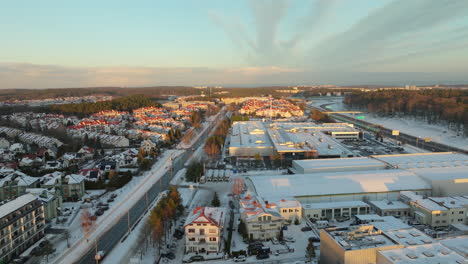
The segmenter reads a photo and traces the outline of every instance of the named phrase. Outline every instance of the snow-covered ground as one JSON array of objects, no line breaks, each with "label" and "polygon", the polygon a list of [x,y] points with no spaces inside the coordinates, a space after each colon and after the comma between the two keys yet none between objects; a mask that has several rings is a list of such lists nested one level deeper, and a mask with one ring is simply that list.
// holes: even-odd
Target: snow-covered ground
[{"label": "snow-covered ground", "polygon": [[[170,157],[174,158],[183,153],[183,150],[166,150],[161,156],[151,170],[146,172],[135,180],[126,185],[126,189],[122,189],[119,195],[120,199],[115,205],[111,206],[111,209],[102,216],[97,219],[94,229],[89,238],[89,241],[93,241],[109,229],[108,228],[133,206],[141,197],[167,170],[170,167],[171,163]],[[76,218],[72,225],[74,225],[71,229],[72,235],[76,235],[77,239],[72,242],[71,241],[72,247],[59,252],[64,252],[60,256],[52,261],[49,259],[50,263],[61,263],[65,260],[69,263],[74,263],[88,250],[91,244],[84,239],[80,228],[81,220],[78,216]]]},{"label": "snow-covered ground", "polygon": [[[468,138],[464,137],[461,132],[450,130],[445,125],[439,124],[430,124],[422,120],[409,117],[402,118],[384,117],[375,116],[369,113],[363,113],[366,117],[365,121],[372,123],[381,125],[387,128],[395,130],[414,136],[423,138],[430,137],[432,141],[463,149],[468,149]],[[312,105],[317,106],[330,103],[327,107],[335,111],[344,111],[349,110],[342,102],[342,98],[338,97],[339,98],[326,98],[313,101]]]}]

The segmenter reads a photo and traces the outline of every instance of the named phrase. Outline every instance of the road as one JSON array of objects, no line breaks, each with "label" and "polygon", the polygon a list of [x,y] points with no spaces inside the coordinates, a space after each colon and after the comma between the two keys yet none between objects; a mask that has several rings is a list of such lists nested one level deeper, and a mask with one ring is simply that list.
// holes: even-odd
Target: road
[{"label": "road", "polygon": [[[339,114],[334,113],[329,115],[333,119],[344,122],[351,123],[359,127],[368,131],[377,132],[379,129],[383,136],[390,138],[395,139],[404,143],[412,145],[418,148],[424,149],[433,152],[443,152],[450,151],[468,154],[468,150],[457,148],[443,144],[435,142],[425,142],[425,138],[420,138],[415,136],[400,132],[398,136],[392,136],[392,130],[381,126],[377,126],[374,124],[361,120],[356,119],[350,116]],[[329,111],[326,107],[327,103],[318,107],[313,107],[320,111]]]},{"label": "road", "polygon": [[[96,251],[101,251],[110,252],[115,245],[126,235],[128,234],[130,228],[136,224],[141,215],[148,210],[149,205],[156,199],[159,193],[167,189],[172,178],[180,169],[184,168],[184,163],[192,154],[191,148],[184,150],[178,150],[183,152],[172,161],[172,170],[166,167],[163,175],[146,191],[142,193],[138,193],[139,197],[129,211],[125,212],[118,212],[119,216],[116,220],[106,224],[111,225],[95,239],[89,242],[88,248],[85,254],[79,258],[79,260],[74,262],[81,264],[96,263],[95,257]],[[222,109],[215,119],[209,125],[202,136],[201,135],[192,147],[197,148],[202,144],[203,144],[208,134],[219,120],[221,118],[226,114],[225,109]],[[65,254],[55,261],[55,263],[71,263],[70,259]],[[152,177],[152,175],[148,175],[147,178]]]}]

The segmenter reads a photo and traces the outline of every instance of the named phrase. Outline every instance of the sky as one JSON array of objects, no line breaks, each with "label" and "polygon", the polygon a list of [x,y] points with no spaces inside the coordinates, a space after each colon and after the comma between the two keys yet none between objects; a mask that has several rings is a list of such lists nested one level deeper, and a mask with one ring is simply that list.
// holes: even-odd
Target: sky
[{"label": "sky", "polygon": [[208,0],[163,1],[159,0],[124,1],[116,0],[83,0],[77,1],[47,0],[39,1],[17,0],[3,2],[0,11],[0,88],[57,88],[66,87],[190,85],[255,86],[267,85],[348,84],[380,84],[393,85],[418,84],[468,83],[468,0],[238,0],[234,1]]}]

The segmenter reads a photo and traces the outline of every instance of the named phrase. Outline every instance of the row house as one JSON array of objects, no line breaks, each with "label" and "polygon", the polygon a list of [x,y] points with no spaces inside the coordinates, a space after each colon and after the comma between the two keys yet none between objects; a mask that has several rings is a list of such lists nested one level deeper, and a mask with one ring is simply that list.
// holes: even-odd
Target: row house
[{"label": "row house", "polygon": [[12,263],[11,261],[42,238],[44,237],[45,222],[44,207],[41,201],[35,196],[31,194],[25,194],[7,202],[0,206],[0,259],[6,263]]},{"label": "row house", "polygon": [[62,142],[55,138],[45,136],[37,134],[31,133],[23,133],[19,135],[19,139],[23,142],[27,143],[28,144],[36,144],[41,147],[54,148],[56,148],[62,146],[63,144]]},{"label": "row house", "polygon": [[184,227],[186,236],[185,239],[185,250],[188,254],[190,252],[199,253],[214,253],[221,252],[222,246],[224,242],[223,236],[224,224],[225,226],[226,209],[217,207],[198,207],[193,210],[187,218]]},{"label": "row house", "polygon": [[23,131],[15,128],[5,127],[0,127],[0,134],[5,133],[9,138],[13,138],[17,136],[22,133],[23,133]]},{"label": "row house", "polygon": [[26,189],[31,188],[35,188],[39,186],[39,178],[31,177],[19,171],[15,171],[0,179],[0,200],[13,199],[11,198],[17,197],[25,193]]}]

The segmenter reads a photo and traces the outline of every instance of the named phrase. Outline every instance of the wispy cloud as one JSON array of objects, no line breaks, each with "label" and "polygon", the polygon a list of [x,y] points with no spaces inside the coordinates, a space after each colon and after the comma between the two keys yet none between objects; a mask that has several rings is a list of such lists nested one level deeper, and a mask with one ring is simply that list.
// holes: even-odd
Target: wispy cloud
[{"label": "wispy cloud", "polygon": [[[320,0],[308,2],[305,8],[309,10],[305,16],[297,18],[297,22],[287,30],[293,33],[287,38],[281,34],[280,28],[288,12],[291,1],[250,0],[250,6],[254,23],[248,26],[242,21],[231,22],[223,20],[221,15],[216,15],[218,25],[225,29],[237,46],[248,47],[244,57],[250,58],[250,62],[260,66],[273,65],[286,67],[297,66],[318,71],[346,71],[375,69],[385,64],[388,59],[389,64],[404,59],[406,55],[416,56],[429,56],[449,51],[453,48],[459,48],[461,42],[468,40],[466,36],[468,32],[468,0],[439,0],[435,1],[421,0],[395,0],[379,8],[375,9],[345,30],[324,39],[317,37],[315,32],[329,17],[338,12],[338,6],[343,3],[333,0]],[[241,34],[237,29],[250,28],[255,28],[253,37],[249,37],[243,29]],[[300,1],[302,7],[305,3]],[[440,35],[441,29],[445,31]]]}]

